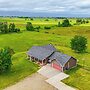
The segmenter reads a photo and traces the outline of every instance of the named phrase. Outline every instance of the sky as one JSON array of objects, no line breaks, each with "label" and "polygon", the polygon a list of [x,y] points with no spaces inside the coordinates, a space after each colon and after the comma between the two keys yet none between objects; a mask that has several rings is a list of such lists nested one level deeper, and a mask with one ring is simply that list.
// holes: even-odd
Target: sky
[{"label": "sky", "polygon": [[0,0],[0,13],[1,11],[0,15],[20,15],[24,16],[22,15],[27,16],[31,15],[34,16],[64,16],[75,17],[73,16],[82,17],[89,17],[90,15],[90,0]]}]

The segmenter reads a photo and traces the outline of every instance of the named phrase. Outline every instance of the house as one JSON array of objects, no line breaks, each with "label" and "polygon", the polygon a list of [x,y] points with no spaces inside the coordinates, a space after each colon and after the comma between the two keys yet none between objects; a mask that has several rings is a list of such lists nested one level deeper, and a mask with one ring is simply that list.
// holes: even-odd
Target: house
[{"label": "house", "polygon": [[52,67],[61,71],[67,70],[76,66],[77,65],[77,61],[74,57],[66,55],[67,54],[63,54],[57,51],[55,47],[51,44],[43,46],[33,46],[27,53],[29,59],[38,63],[41,65],[47,65],[45,64],[50,63]]}]

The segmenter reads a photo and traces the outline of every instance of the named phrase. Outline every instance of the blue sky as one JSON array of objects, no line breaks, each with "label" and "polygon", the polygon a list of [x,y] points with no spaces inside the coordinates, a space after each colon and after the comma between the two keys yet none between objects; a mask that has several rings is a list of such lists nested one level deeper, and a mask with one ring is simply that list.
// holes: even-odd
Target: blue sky
[{"label": "blue sky", "polygon": [[[21,13],[24,12],[22,13],[26,12],[24,13],[29,14],[29,12],[32,13],[37,13],[35,14],[39,13],[37,14],[41,13],[43,15],[52,15],[52,16],[56,15],[60,16],[58,15],[63,16],[87,16],[85,17],[90,16],[90,0],[0,0],[0,13],[1,11],[0,15],[3,15],[4,13],[8,15],[12,13],[10,12],[12,12],[14,16],[14,11],[16,15],[16,12],[21,12]],[[19,13],[17,13],[18,16]]]}]

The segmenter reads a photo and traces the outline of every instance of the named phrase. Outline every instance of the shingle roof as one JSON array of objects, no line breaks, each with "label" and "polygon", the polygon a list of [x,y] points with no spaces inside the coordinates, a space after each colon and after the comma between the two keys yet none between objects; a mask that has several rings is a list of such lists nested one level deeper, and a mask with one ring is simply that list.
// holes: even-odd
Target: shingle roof
[{"label": "shingle roof", "polygon": [[68,60],[72,57],[65,54],[63,54],[59,52],[58,53],[55,47],[53,45],[49,44],[50,45],[40,46],[34,46],[26,53],[29,55],[39,59],[39,60],[43,60],[47,58],[48,56],[50,60],[51,60],[55,59],[60,65],[64,66],[68,61]]},{"label": "shingle roof", "polygon": [[49,45],[41,46],[42,47],[46,49],[56,51],[56,48],[51,44],[47,44]]},{"label": "shingle roof", "polygon": [[57,52],[54,52],[50,58],[48,59],[52,60],[55,59],[60,65],[64,66],[68,61],[71,57],[72,56],[68,56],[68,55]]},{"label": "shingle roof", "polygon": [[43,60],[50,56],[54,51],[55,50],[44,49],[46,48],[35,46],[33,46],[27,53],[27,54],[39,59],[39,60]]}]

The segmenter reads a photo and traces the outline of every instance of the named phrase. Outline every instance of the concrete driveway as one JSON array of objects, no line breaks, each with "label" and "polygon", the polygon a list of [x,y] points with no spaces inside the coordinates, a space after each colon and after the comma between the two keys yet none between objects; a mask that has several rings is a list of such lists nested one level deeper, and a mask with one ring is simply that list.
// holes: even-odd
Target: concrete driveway
[{"label": "concrete driveway", "polygon": [[40,74],[46,77],[47,78],[49,79],[45,80],[45,81],[55,87],[59,90],[75,90],[75,89],[61,82],[61,80],[65,79],[66,78],[70,76],[68,75],[53,68],[48,64],[48,65],[42,67],[38,72]]},{"label": "concrete driveway", "polygon": [[37,72],[40,74],[48,78],[50,78],[60,73],[61,72],[51,67],[50,64],[48,64],[44,66]]},{"label": "concrete driveway", "polygon": [[61,74],[58,74],[55,76],[46,80],[46,82],[57,88],[59,90],[75,90],[75,89],[67,85],[60,81],[68,77],[70,76],[64,73],[59,73]]}]

